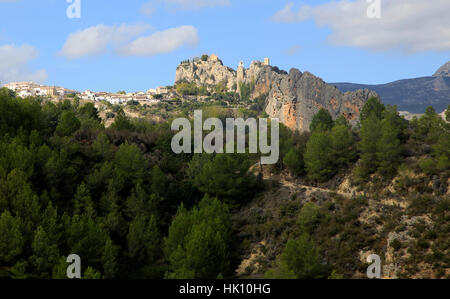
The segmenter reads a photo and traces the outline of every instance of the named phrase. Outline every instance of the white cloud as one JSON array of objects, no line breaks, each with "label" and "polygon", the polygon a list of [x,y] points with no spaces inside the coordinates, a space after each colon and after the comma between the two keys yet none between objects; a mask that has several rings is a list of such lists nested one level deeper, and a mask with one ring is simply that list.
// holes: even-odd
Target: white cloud
[{"label": "white cloud", "polygon": [[187,10],[204,8],[208,8],[220,6],[227,6],[231,4],[230,0],[162,0],[166,3],[173,6],[183,9]]},{"label": "white cloud", "polygon": [[149,56],[171,52],[182,46],[195,46],[199,41],[197,29],[191,26],[180,26],[182,27],[172,28],[154,33],[149,36],[139,38],[130,43],[119,50],[119,53],[124,56]]},{"label": "white cloud", "polygon": [[128,41],[132,38],[146,31],[150,27],[147,25],[132,25],[108,26],[101,24],[70,34],[60,52],[61,55],[69,59],[74,59],[86,56],[92,56],[104,54],[110,47],[115,48]]},{"label": "white cloud", "polygon": [[0,48],[0,80],[3,83],[15,81],[31,81],[39,83],[45,82],[48,77],[46,70],[31,71],[28,64],[38,56],[38,51],[33,47],[29,45],[16,46],[14,45],[2,45]]},{"label": "white cloud", "polygon": [[450,19],[448,15],[450,4],[450,0],[435,0],[431,1],[415,0],[381,0],[381,19],[372,19],[367,16],[367,10],[370,4],[365,0],[350,1],[346,0],[339,0],[315,6],[304,5],[295,11],[293,3],[288,4],[272,17],[277,22],[295,23],[314,19],[319,26],[329,26],[332,30],[329,40],[335,45],[351,46],[375,50],[387,50],[398,49],[411,53],[426,51],[450,51]]}]

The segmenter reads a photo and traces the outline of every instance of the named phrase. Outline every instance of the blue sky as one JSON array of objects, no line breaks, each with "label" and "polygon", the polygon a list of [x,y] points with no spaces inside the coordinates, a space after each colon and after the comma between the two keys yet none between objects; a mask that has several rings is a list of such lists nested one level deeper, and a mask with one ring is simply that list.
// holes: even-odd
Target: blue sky
[{"label": "blue sky", "polygon": [[435,70],[450,59],[450,22],[447,15],[450,10],[449,0],[381,0],[381,18],[368,18],[366,9],[370,5],[364,0],[309,1],[241,0],[163,0],[143,1],[81,0],[81,19],[68,19],[66,9],[71,4],[63,0],[0,0],[0,79],[2,83],[13,80],[32,80],[79,90],[110,91],[124,90],[137,91],[174,83],[175,69],[180,61],[207,53],[216,53],[226,65],[236,68],[241,59],[248,67],[251,61],[270,57],[272,64],[286,70],[295,67],[303,71],[307,70],[329,82],[384,83],[399,79],[432,75]]}]

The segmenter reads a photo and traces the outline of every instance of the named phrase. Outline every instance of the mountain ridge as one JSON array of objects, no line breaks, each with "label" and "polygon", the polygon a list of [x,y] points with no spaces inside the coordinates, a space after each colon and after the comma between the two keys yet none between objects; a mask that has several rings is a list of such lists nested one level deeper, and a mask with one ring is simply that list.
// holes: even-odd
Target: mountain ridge
[{"label": "mountain ridge", "polygon": [[334,83],[330,83],[338,88],[342,92],[352,91],[363,88],[373,90],[379,94],[385,104],[396,105],[400,111],[407,111],[413,113],[423,113],[429,105],[439,112],[444,111],[450,103],[450,63],[449,61],[437,70],[433,76],[429,76],[407,79],[403,79],[383,84],[363,84],[344,82]]}]

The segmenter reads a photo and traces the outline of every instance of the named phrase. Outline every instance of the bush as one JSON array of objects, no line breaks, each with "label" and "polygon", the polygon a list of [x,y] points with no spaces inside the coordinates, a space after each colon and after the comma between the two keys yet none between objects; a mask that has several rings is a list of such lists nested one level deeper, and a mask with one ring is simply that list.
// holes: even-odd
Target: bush
[{"label": "bush", "polygon": [[401,247],[402,249],[402,244],[398,239],[394,239],[391,243],[391,247],[396,251],[398,251]]},{"label": "bush", "polygon": [[431,175],[436,173],[436,164],[433,158],[424,158],[419,161],[419,166],[423,172],[427,175]]}]

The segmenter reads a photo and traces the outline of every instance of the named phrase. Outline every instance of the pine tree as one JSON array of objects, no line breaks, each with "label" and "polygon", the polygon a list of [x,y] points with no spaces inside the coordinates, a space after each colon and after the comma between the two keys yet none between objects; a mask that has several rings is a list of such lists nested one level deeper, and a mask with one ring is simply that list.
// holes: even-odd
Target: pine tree
[{"label": "pine tree", "polygon": [[33,255],[31,256],[30,261],[34,268],[37,277],[46,279],[51,277],[51,271],[53,267],[59,258],[59,254],[58,245],[50,242],[50,240],[47,234],[43,228],[39,226],[36,231],[32,244]]},{"label": "pine tree", "polygon": [[161,242],[161,236],[158,230],[155,216],[148,217],[144,215],[137,215],[135,219],[130,223],[129,232],[127,236],[128,246],[128,254],[139,263],[154,263],[159,255],[159,250]]},{"label": "pine tree", "polygon": [[61,137],[66,136],[70,136],[80,128],[81,124],[73,112],[69,111],[64,111],[61,115],[61,116],[58,122],[55,133],[59,136]]},{"label": "pine tree", "polygon": [[337,169],[346,168],[351,162],[355,160],[357,154],[355,144],[351,130],[347,127],[343,125],[337,125],[331,130],[332,150],[332,160]]},{"label": "pine tree", "polygon": [[376,149],[377,149],[376,157],[378,162],[378,170],[382,175],[386,176],[390,176],[394,175],[399,164],[400,164],[402,152],[401,143],[399,138],[400,134],[400,129],[394,120],[394,116],[388,116],[381,121],[381,130],[380,137],[377,143]]},{"label": "pine tree", "polygon": [[82,182],[78,187],[73,201],[74,203],[74,214],[79,214],[77,215],[85,214],[94,219],[96,216],[96,211],[92,200],[90,191],[84,182]]},{"label": "pine tree", "polygon": [[376,117],[376,118],[380,120],[382,119],[383,111],[385,110],[385,106],[382,104],[378,98],[372,97],[365,104],[361,112],[360,117],[361,122],[365,121],[367,119],[372,115]]},{"label": "pine tree", "polygon": [[112,279],[116,277],[118,269],[117,261],[119,248],[115,245],[114,244],[110,238],[109,237],[106,241],[102,257],[102,261],[103,267],[104,278],[108,279]]},{"label": "pine tree", "polygon": [[315,114],[310,125],[310,131],[313,132],[317,129],[324,131],[330,130],[334,125],[334,123],[331,115],[329,111],[323,108],[321,108],[317,114]]},{"label": "pine tree", "polygon": [[0,219],[0,263],[11,263],[15,257],[22,253],[23,248],[24,244],[24,239],[21,231],[22,225],[22,220],[19,218],[13,217],[7,209],[1,214]]},{"label": "pine tree", "polygon": [[297,148],[291,148],[291,149],[286,155],[283,160],[283,164],[288,168],[292,175],[296,175],[294,176],[301,175],[305,170],[305,165],[303,157],[303,152]]},{"label": "pine tree", "polygon": [[361,137],[361,141],[359,147],[361,154],[361,161],[359,166],[356,172],[357,177],[363,179],[367,179],[368,175],[376,171],[378,165],[377,152],[377,144],[380,138],[381,134],[381,122],[379,118],[374,114],[370,114],[362,123],[362,127],[360,133]]},{"label": "pine tree", "polygon": [[194,279],[192,278],[212,279],[216,278],[219,274],[228,275],[230,270],[230,251],[231,229],[229,221],[229,214],[227,206],[216,199],[205,197],[198,206],[189,211],[181,206],[169,229],[169,234],[165,241],[165,255],[170,264],[170,272],[166,274],[168,278],[175,278]]},{"label": "pine tree", "polygon": [[306,233],[296,240],[289,240],[279,258],[276,268],[268,271],[266,274],[266,278],[287,279],[318,279],[327,277],[324,266],[320,262],[318,251],[313,242],[307,233]]},{"label": "pine tree", "polygon": [[47,234],[49,241],[49,243],[54,244],[59,244],[59,243],[61,236],[61,230],[62,228],[60,223],[58,223],[58,216],[57,209],[53,207],[53,203],[50,201],[47,207],[44,211],[42,215],[42,219],[40,223],[40,224],[43,228]]},{"label": "pine tree", "polygon": [[332,140],[329,133],[319,130],[314,131],[309,140],[306,147],[306,151],[304,157],[306,168],[308,176],[311,180],[320,181],[324,181],[330,178],[334,175],[336,171],[333,165],[332,156]]}]

